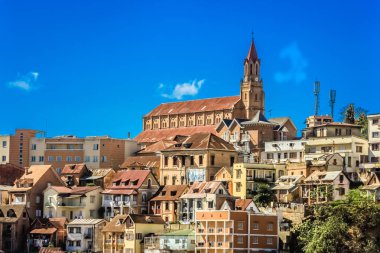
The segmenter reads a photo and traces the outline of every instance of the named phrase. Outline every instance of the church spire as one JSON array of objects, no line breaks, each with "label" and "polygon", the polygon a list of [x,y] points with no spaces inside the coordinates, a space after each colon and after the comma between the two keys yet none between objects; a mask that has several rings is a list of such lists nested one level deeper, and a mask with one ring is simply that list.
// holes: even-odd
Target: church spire
[{"label": "church spire", "polygon": [[254,62],[258,60],[258,57],[257,52],[255,46],[253,35],[253,32],[252,34],[252,38],[250,48],[248,54],[246,58],[247,61],[250,61]]}]

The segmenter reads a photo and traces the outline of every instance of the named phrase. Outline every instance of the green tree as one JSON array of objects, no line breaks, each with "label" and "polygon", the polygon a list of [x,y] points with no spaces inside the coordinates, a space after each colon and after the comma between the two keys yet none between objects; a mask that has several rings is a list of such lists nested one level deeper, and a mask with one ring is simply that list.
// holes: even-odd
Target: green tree
[{"label": "green tree", "polygon": [[367,117],[365,113],[361,113],[359,117],[358,118],[356,123],[360,126],[361,126],[361,134],[363,138],[367,139],[368,137],[368,122]]},{"label": "green tree", "polygon": [[351,190],[345,200],[332,202],[324,205],[315,206],[313,212],[306,221],[294,227],[294,239],[292,243],[293,252],[318,252],[322,253],[327,252],[348,252],[357,253],[366,252],[371,253],[379,252],[380,248],[380,206],[373,202],[373,197],[364,195],[360,190]]},{"label": "green tree", "polygon": [[258,185],[256,191],[254,191],[253,201],[257,204],[261,206],[265,206],[269,204],[272,200],[273,202],[274,197],[273,193],[269,185],[270,184],[262,183],[258,183]]},{"label": "green tree", "polygon": [[347,108],[345,112],[344,122],[347,123],[351,124],[355,124],[355,111],[354,104],[350,104]]}]

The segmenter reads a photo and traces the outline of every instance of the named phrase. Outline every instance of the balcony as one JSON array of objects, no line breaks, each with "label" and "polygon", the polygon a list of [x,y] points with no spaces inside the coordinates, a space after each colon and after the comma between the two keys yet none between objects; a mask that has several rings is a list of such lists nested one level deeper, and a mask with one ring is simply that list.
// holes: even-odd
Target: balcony
[{"label": "balcony", "polygon": [[58,202],[57,206],[62,207],[74,208],[79,207],[84,207],[85,205],[85,203],[69,202]]}]

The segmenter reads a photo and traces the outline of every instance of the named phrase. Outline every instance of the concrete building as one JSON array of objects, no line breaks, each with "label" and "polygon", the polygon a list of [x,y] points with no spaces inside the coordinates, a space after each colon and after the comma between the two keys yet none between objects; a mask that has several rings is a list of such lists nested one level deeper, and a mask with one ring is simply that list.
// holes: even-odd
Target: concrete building
[{"label": "concrete building", "polygon": [[367,116],[368,122],[368,129],[369,149],[369,162],[373,163],[377,163],[380,162],[380,114],[371,114]]},{"label": "concrete building", "polygon": [[311,115],[313,116],[309,116],[306,120],[306,127],[309,128],[326,124],[331,123],[334,121],[332,117],[328,115]]},{"label": "concrete building", "polygon": [[279,216],[272,214],[252,213],[254,212],[231,210],[219,210],[214,211],[196,211],[196,224],[195,237],[196,245],[195,252],[201,253],[212,252],[216,253],[251,252],[278,252],[279,242],[278,230]]},{"label": "concrete building", "polygon": [[265,142],[265,149],[261,157],[262,157],[261,162],[264,163],[283,163],[287,162],[294,163],[300,163],[304,162],[304,155],[306,143],[306,140],[284,140],[280,141]]},{"label": "concrete building", "polygon": [[117,215],[104,227],[103,231],[103,252],[106,253],[122,252],[127,253],[143,253],[144,249],[144,244],[143,244],[145,236],[158,233],[162,233],[165,227],[165,223],[163,219],[159,216],[144,215],[138,214],[130,214],[128,215]]},{"label": "concrete building", "polygon": [[118,171],[112,181],[112,185],[106,187],[102,194],[102,205],[105,209],[105,217],[110,218],[118,214],[128,214],[133,213],[146,214],[148,211],[148,202],[156,193],[159,189],[159,184],[157,180],[149,170],[129,170],[127,171]]},{"label": "concrete building", "polygon": [[350,186],[350,181],[346,175],[341,171],[315,171],[305,179],[302,185],[302,195],[303,201],[309,205],[314,204],[324,203],[330,201],[341,200],[345,198]]},{"label": "concrete building", "polygon": [[48,138],[44,138],[35,137],[30,139],[30,152],[29,156],[30,164],[46,164],[53,165],[57,170],[60,173],[66,164],[73,164],[86,163],[87,167],[91,169],[108,168],[118,169],[121,164],[131,155],[140,149],[136,141],[125,139],[117,139],[106,136],[85,137],[81,138],[70,135]]},{"label": "concrete building", "polygon": [[25,206],[29,216],[33,220],[38,217],[43,217],[44,203],[44,195],[43,193],[46,188],[50,186],[65,186],[65,183],[61,179],[53,167],[49,165],[32,165],[30,168],[26,169],[24,175],[20,178],[16,180],[15,184],[9,191],[9,205],[20,205]]},{"label": "concrete building", "polygon": [[257,188],[258,184],[263,183],[274,184],[277,179],[285,174],[286,170],[285,164],[271,164],[239,163],[235,163],[233,167],[233,196],[244,199],[252,197],[252,195]]},{"label": "concrete building", "polygon": [[205,133],[196,133],[191,135],[183,140],[179,140],[173,145],[168,148],[161,151],[161,176],[160,174],[161,185],[177,185],[190,184],[194,182],[211,181],[215,179],[215,175],[221,167],[232,167],[239,157],[233,145],[213,134],[204,132]]},{"label": "concrete building", "polygon": [[171,231],[162,233],[149,237],[144,237],[144,253],[163,253],[168,252],[177,253],[194,252],[195,248],[195,231],[192,229],[182,229],[184,230]]},{"label": "concrete building", "polygon": [[4,164],[9,163],[23,167],[26,167],[30,165],[29,155],[31,139],[38,135],[43,133],[37,130],[23,129],[16,129],[16,130],[14,135],[4,135],[0,136],[0,164]]},{"label": "concrete building", "polygon": [[217,98],[187,101],[182,102],[166,103],[160,105],[144,116],[143,121],[143,130],[135,139],[139,142],[145,144],[160,141],[158,140],[166,139],[171,136],[193,134],[199,132],[210,132],[215,133],[215,126],[220,123],[223,119],[231,119],[235,118],[250,119],[259,111],[264,112],[264,103],[265,97],[263,89],[263,83],[261,79],[260,72],[261,63],[256,51],[255,45],[252,39],[252,42],[248,54],[244,61],[244,74],[241,83],[236,88],[240,88],[240,95],[236,96]]},{"label": "concrete building", "polygon": [[284,175],[277,179],[276,184],[272,189],[274,191],[276,198],[276,202],[283,203],[296,202],[300,203],[301,201],[301,185],[303,182],[305,178],[306,177],[302,175],[292,176],[288,176]]},{"label": "concrete building", "polygon": [[72,221],[67,225],[67,233],[66,250],[69,252],[103,252],[102,230],[106,224],[106,221],[102,219],[76,219]]},{"label": "concrete building", "polygon": [[71,187],[71,188],[63,186],[49,186],[44,191],[44,216],[50,218],[64,217],[70,221],[76,219],[90,219],[99,218],[98,211],[101,206],[102,199],[100,194],[102,190],[99,186]]}]

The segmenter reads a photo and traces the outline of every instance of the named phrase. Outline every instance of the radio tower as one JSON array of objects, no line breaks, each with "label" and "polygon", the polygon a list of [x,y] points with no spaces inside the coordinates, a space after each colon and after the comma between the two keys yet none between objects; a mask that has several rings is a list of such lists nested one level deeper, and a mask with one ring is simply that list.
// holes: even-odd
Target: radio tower
[{"label": "radio tower", "polygon": [[319,99],[320,87],[320,83],[319,81],[315,81],[314,87],[315,103],[315,113],[316,117],[318,115],[319,103]]},{"label": "radio tower", "polygon": [[336,90],[330,90],[330,101],[331,113],[331,117],[334,118],[334,107],[336,99]]}]

